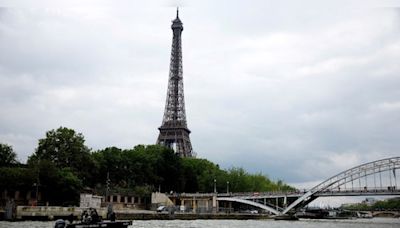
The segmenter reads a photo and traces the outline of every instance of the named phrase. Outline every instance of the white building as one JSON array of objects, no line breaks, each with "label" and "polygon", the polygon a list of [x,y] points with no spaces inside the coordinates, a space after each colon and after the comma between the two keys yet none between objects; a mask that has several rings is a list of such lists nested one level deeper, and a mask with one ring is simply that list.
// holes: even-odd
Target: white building
[{"label": "white building", "polygon": [[99,208],[101,207],[101,203],[103,198],[102,196],[93,195],[91,194],[83,193],[81,194],[80,195],[80,207],[83,208]]}]

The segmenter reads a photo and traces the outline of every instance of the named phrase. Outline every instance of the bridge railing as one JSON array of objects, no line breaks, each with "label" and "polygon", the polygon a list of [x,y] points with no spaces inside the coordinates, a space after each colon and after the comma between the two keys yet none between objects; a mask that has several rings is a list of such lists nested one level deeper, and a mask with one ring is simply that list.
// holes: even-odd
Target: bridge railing
[{"label": "bridge railing", "polygon": [[331,190],[333,189],[327,189],[323,191],[320,191],[319,194],[324,194],[328,193],[337,194],[354,193],[371,193],[369,194],[378,193],[376,194],[383,193],[399,193],[400,191],[400,190],[393,186],[394,187],[380,188],[365,188],[339,189]]},{"label": "bridge railing", "polygon": [[240,192],[220,193],[166,193],[167,196],[176,198],[183,197],[211,197],[215,196],[222,197],[230,197],[251,196],[260,196],[267,195],[265,196],[278,195],[286,195],[299,194],[307,192],[309,190],[303,189],[305,190],[285,191],[281,191],[261,192]]},{"label": "bridge railing", "polygon": [[365,186],[367,187],[362,187],[344,188],[326,189],[319,192],[395,192],[400,191],[400,190],[396,188],[396,186],[378,187],[371,187]]},{"label": "bridge railing", "polygon": [[[216,193],[218,194],[212,193],[179,193],[165,194],[169,197],[176,198],[184,197],[189,198],[195,197],[202,198],[217,196],[218,197],[248,197],[261,198],[264,196],[291,196],[295,195],[304,194],[311,190],[309,189],[301,189],[303,190],[287,191],[260,192],[248,192],[226,193]],[[326,189],[318,192],[322,193],[320,194],[329,193],[335,194],[342,193],[355,193],[366,192],[371,193],[396,192],[400,191],[396,186],[374,187],[370,187],[362,187],[342,188],[340,187],[331,189],[331,188]]]}]

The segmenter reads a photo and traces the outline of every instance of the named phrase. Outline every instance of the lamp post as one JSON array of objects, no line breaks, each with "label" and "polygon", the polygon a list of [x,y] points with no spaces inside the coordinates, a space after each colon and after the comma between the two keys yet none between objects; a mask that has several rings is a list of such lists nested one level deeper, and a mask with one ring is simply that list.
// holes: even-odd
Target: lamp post
[{"label": "lamp post", "polygon": [[39,189],[40,181],[39,177],[40,173],[40,165],[39,167],[40,162],[40,158],[38,158],[37,163],[36,183],[33,184],[34,187],[36,187],[35,192],[36,190],[35,195],[36,200],[35,205],[36,206],[38,205],[39,195]]},{"label": "lamp post", "polygon": [[227,181],[227,194],[229,194],[229,181]]},{"label": "lamp post", "polygon": [[109,172],[107,172],[106,187],[106,188],[105,202],[108,202],[106,201],[110,202],[110,200],[108,199],[110,187],[110,183]]},{"label": "lamp post", "polygon": [[33,187],[35,187],[35,201],[33,203],[34,206],[37,206],[38,202],[38,197],[39,191],[38,193],[39,183],[33,183]]},{"label": "lamp post", "polygon": [[214,193],[217,193],[216,186],[216,179],[214,179]]}]

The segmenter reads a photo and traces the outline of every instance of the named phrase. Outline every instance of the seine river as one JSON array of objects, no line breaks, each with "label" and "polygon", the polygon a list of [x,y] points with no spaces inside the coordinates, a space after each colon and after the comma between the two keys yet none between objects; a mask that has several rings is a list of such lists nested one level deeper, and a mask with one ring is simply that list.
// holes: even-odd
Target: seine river
[{"label": "seine river", "polygon": [[[133,221],[133,225],[129,228],[142,228],[167,227],[174,228],[172,227],[185,228],[209,228],[213,227],[228,228],[239,228],[243,227],[250,228],[254,227],[283,228],[290,228],[294,227],[299,228],[367,228],[393,227],[400,228],[400,219],[388,218],[374,218],[372,219],[362,219],[340,220],[310,220],[288,221],[260,220],[160,220],[138,221]],[[0,222],[0,228],[49,228],[53,228],[54,222]]]}]

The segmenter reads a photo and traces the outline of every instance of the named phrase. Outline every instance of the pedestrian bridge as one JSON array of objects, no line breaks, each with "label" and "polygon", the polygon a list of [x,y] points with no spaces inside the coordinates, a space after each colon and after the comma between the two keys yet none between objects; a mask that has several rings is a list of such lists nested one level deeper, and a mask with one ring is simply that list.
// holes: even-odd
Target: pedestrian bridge
[{"label": "pedestrian bridge", "polygon": [[[348,196],[366,196],[389,195],[400,195],[396,173],[400,166],[400,157],[394,157],[383,159],[363,164],[344,171],[327,179],[309,190],[300,192],[301,191],[280,193],[263,193],[251,194],[247,193],[239,194],[218,194],[217,200],[221,201],[236,202],[251,205],[265,210],[276,215],[288,213],[290,210],[305,206],[314,200],[319,197]],[[284,199],[283,207],[279,208],[277,203],[275,206],[267,205],[266,199],[276,199],[278,203],[279,198]],[[288,198],[295,199],[293,202],[287,203]],[[258,202],[264,198],[264,203]]]}]

